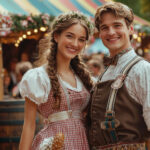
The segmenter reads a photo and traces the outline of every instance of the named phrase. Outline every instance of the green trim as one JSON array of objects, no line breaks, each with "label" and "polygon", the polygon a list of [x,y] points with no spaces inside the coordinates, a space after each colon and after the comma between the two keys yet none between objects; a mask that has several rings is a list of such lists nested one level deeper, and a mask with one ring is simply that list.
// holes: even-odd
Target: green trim
[{"label": "green trim", "polygon": [[[23,125],[24,121],[25,120],[0,120],[0,126],[9,125]],[[36,119],[36,124],[40,123],[39,122],[39,118]]]},{"label": "green trim", "polygon": [[25,101],[26,100],[19,100],[15,101],[11,100],[7,101],[9,100],[5,101],[4,99],[4,101],[0,101],[0,107],[5,105],[10,106],[15,105],[13,106],[20,105],[24,105]]},{"label": "green trim", "polygon": [[20,139],[20,137],[2,137],[4,138],[0,137],[0,143],[11,143],[12,142],[19,143]]},{"label": "green trim", "polygon": [[20,112],[24,112],[24,108],[22,107],[20,108],[0,108],[0,113],[7,113]]}]

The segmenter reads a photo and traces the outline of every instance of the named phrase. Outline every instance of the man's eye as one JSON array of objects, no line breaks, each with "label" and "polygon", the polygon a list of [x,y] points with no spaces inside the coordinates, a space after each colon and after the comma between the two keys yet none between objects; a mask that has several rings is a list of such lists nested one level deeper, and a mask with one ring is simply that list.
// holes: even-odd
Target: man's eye
[{"label": "man's eye", "polygon": [[116,24],[115,27],[120,27],[121,25],[120,24]]},{"label": "man's eye", "polygon": [[85,42],[87,40],[83,39],[79,39],[80,42]]}]

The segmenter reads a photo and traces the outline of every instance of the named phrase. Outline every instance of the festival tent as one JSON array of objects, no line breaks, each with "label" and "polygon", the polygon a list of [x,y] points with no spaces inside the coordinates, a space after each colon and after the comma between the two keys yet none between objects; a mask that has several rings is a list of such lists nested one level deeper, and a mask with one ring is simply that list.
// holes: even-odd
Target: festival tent
[{"label": "festival tent", "polygon": [[[36,15],[42,13],[47,13],[51,15],[56,16],[60,14],[61,13],[66,12],[72,10],[77,10],[82,12],[85,14],[89,15],[90,17],[94,17],[95,11],[97,7],[101,5],[110,0],[0,0],[0,13],[7,13],[20,14],[24,14],[29,15],[27,14],[32,14]],[[137,16],[135,16],[135,23],[136,23],[144,25],[149,25],[150,27],[150,22],[147,21]]]},{"label": "festival tent", "polygon": [[[2,21],[1,16],[2,15],[17,14],[18,16],[29,15],[31,16],[36,15],[40,17],[38,19],[43,18],[42,17],[47,19],[47,16],[45,16],[40,15],[45,13],[51,16],[56,16],[62,13],[70,11],[70,10],[79,11],[89,16],[90,16],[92,20],[94,17],[95,11],[98,7],[99,6],[110,0],[0,0],[0,32],[4,34],[0,34],[0,43],[11,43],[18,42],[17,38],[18,39],[22,39],[21,35],[22,36],[26,37],[29,39],[33,39],[38,40],[42,37],[44,32],[43,33],[39,32],[38,33],[39,34],[35,34],[28,36],[24,35],[24,31],[16,32],[14,34],[12,33],[7,36],[1,36],[1,35],[5,34],[11,30],[6,28],[6,32],[1,32],[3,29],[1,31],[1,25],[6,26],[6,24],[2,24],[1,21]],[[137,16],[135,16],[135,23],[142,25],[146,25],[150,26],[149,22]],[[91,45],[91,49],[96,51],[97,49],[97,43],[101,44],[100,45],[99,47],[103,47],[102,42],[99,40],[95,40],[94,45]],[[25,27],[27,23],[26,20],[21,22]],[[29,17],[28,20],[31,24],[33,18]],[[0,46],[0,56],[1,54],[2,49]],[[35,33],[37,33],[37,28],[36,30],[35,28]],[[0,64],[0,68],[2,68],[1,63]],[[6,20],[10,18],[6,17]],[[31,44],[27,44],[25,45],[29,45]],[[44,21],[47,22],[47,20]]]},{"label": "festival tent", "polygon": [[[35,15],[39,15],[42,13],[46,13],[52,16],[56,16],[62,13],[70,11],[70,10],[79,11],[89,16],[93,19],[94,18],[95,10],[100,6],[106,2],[111,1],[109,0],[20,0],[0,0],[0,14],[8,14],[8,13],[24,15],[31,15],[29,14]],[[150,26],[150,22],[147,21],[137,16],[135,16],[135,23],[142,25],[146,25]],[[96,42],[99,41],[100,45],[103,47],[104,47],[102,43],[98,40],[97,39]],[[96,46],[97,44],[95,44],[94,49],[96,49]],[[104,49],[104,52],[107,52],[107,50],[105,51]],[[9,41],[11,41],[10,39]]]}]

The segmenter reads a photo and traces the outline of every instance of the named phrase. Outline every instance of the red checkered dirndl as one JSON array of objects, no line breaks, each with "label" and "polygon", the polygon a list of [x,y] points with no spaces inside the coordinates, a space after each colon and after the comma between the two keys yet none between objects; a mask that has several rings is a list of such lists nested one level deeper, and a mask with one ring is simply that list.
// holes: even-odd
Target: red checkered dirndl
[{"label": "red checkered dirndl", "polygon": [[[72,119],[68,119],[55,122],[51,123],[45,124],[44,128],[36,135],[32,144],[32,146],[31,150],[39,150],[40,145],[42,141],[46,138],[53,136],[54,136],[58,133],[63,133],[65,138],[65,150],[89,150],[88,142],[87,139],[86,134],[86,130],[84,126],[83,120],[75,118],[70,118]],[[82,111],[82,110],[87,107],[89,94],[85,88],[82,88],[82,92],[81,90],[80,92],[69,89],[67,89],[69,94],[69,99],[72,112],[73,111],[78,111],[76,110]],[[68,110],[67,102],[66,97],[62,89],[61,88],[62,93],[62,97],[59,111],[52,108],[54,100],[52,96],[52,92],[50,92],[49,97],[47,102],[40,105],[39,106],[38,108],[41,114],[44,118],[46,118],[51,114],[62,111],[64,111]]]}]

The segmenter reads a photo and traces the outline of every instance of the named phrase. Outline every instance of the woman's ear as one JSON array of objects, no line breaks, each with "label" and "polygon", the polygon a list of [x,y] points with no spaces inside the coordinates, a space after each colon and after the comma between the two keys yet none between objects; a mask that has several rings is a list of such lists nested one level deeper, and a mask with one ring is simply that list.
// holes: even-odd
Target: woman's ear
[{"label": "woman's ear", "polygon": [[56,33],[54,33],[54,39],[56,43],[58,43],[58,39],[59,35]]}]

